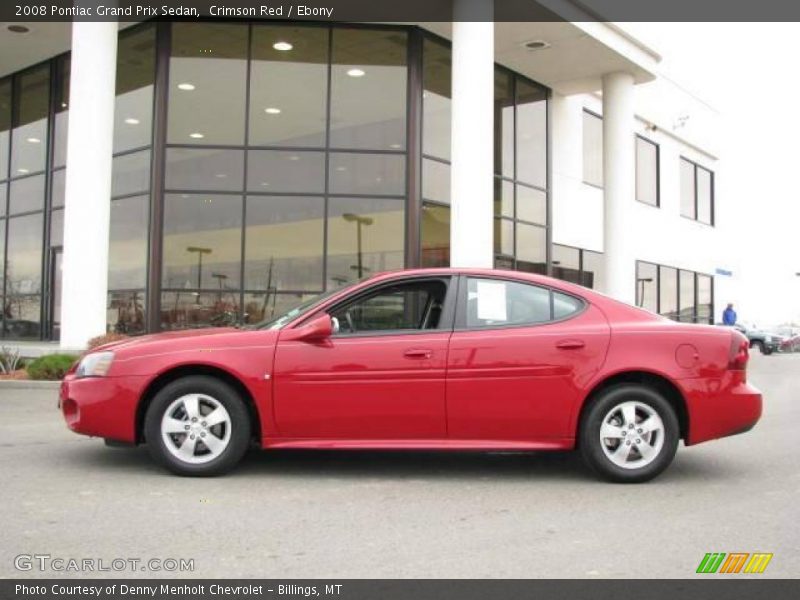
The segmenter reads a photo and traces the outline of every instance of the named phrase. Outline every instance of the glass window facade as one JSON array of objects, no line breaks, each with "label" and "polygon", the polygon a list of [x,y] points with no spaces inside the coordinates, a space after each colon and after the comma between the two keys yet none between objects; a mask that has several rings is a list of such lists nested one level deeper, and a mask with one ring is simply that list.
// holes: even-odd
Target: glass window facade
[{"label": "glass window facade", "polygon": [[707,169],[683,157],[680,160],[680,197],[681,215],[708,225],[714,225],[715,208],[714,187],[714,173]]},{"label": "glass window facade", "polygon": [[638,306],[672,319],[684,322],[713,324],[713,276],[642,261],[636,261],[636,301]]},{"label": "glass window facade", "polygon": [[590,288],[598,288],[601,282],[603,267],[603,254],[601,253],[579,248],[557,244],[552,244],[552,277],[575,283]]},{"label": "glass window facade", "polygon": [[[450,264],[450,117],[451,55],[449,44],[413,27],[213,21],[141,24],[119,33],[110,210],[108,330],[129,333],[258,321],[313,295],[386,269]],[[0,299],[3,309],[0,336],[16,339],[58,339],[59,331],[60,265],[63,243],[70,56],[64,55],[0,80]],[[497,66],[495,95],[496,147],[496,265],[544,273],[548,268],[548,89]]]},{"label": "glass window facade", "polygon": [[603,134],[602,117],[585,109],[583,112],[583,136],[582,140],[583,160],[583,181],[588,184],[603,188]]}]

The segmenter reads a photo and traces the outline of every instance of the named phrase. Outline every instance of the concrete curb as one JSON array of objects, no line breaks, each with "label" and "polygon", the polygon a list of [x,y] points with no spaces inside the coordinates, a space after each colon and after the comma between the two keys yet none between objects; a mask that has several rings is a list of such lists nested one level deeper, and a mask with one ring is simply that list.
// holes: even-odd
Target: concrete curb
[{"label": "concrete curb", "polygon": [[24,380],[0,380],[0,394],[5,390],[23,390],[27,389],[46,390],[51,390],[56,391],[60,388],[61,381],[46,381]]}]

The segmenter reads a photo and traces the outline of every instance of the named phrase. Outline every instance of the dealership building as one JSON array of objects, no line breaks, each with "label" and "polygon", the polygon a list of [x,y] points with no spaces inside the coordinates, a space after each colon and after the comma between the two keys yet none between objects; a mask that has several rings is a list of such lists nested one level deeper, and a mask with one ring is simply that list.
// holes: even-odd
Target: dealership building
[{"label": "dealership building", "polygon": [[28,340],[76,349],[106,330],[130,334],[258,321],[312,296],[384,270],[422,266],[493,266],[554,275],[686,322],[716,321],[726,294],[725,200],[715,198],[716,157],[708,107],[658,75],[659,53],[618,26],[588,19],[582,22],[439,22],[383,24],[220,19],[129,23],[4,23],[0,29],[0,299],[3,308],[0,344]]}]

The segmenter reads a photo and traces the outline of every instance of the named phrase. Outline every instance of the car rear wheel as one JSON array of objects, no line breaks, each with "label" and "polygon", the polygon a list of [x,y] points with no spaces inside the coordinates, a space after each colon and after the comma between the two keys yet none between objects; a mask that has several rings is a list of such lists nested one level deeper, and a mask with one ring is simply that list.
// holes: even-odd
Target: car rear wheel
[{"label": "car rear wheel", "polygon": [[239,462],[247,450],[249,444],[251,427],[248,412],[238,393],[224,382],[209,376],[192,376],[179,379],[167,385],[156,394],[148,408],[145,419],[145,437],[150,454],[160,463],[176,474],[191,476],[211,476],[227,472]]},{"label": "car rear wheel", "polygon": [[671,405],[660,393],[649,387],[636,384],[621,384],[603,391],[592,402],[583,418],[579,434],[579,446],[584,460],[598,475],[610,481],[625,483],[634,483],[647,481],[655,477],[668,467],[674,457],[680,436],[678,420]]}]

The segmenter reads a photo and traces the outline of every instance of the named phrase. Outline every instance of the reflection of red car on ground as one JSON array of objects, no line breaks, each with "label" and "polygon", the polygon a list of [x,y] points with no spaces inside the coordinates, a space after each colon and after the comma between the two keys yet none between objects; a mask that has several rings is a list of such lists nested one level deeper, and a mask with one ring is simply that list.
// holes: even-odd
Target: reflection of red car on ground
[{"label": "reflection of red car on ground", "polygon": [[676,323],[566,282],[518,272],[483,270],[428,269],[383,274],[304,304],[280,317],[245,330],[230,328],[150,335],[104,346],[86,355],[70,372],[61,386],[60,403],[69,428],[77,432],[129,443],[146,443],[154,457],[176,473],[194,475],[218,474],[236,465],[252,441],[264,448],[554,450],[579,449],[589,465],[603,476],[616,481],[647,481],[671,463],[680,438],[688,445],[749,430],[761,414],[761,394],[747,383],[748,340],[732,329]]}]

